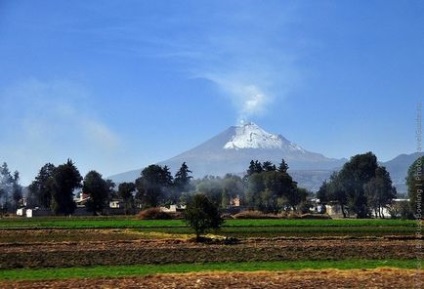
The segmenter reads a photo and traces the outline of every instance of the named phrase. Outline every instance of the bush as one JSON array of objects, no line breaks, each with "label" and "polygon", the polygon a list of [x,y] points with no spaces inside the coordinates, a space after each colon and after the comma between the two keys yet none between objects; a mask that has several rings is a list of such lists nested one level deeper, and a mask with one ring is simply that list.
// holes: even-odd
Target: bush
[{"label": "bush", "polygon": [[140,212],[137,216],[138,219],[145,220],[165,220],[172,219],[172,218],[171,214],[161,211],[160,208],[150,208]]},{"label": "bush", "polygon": [[187,224],[195,231],[196,235],[196,240],[200,241],[200,235],[210,230],[218,230],[224,221],[221,217],[218,207],[212,202],[208,199],[206,195],[202,194],[196,194],[187,204],[186,209],[184,213],[184,219]]}]

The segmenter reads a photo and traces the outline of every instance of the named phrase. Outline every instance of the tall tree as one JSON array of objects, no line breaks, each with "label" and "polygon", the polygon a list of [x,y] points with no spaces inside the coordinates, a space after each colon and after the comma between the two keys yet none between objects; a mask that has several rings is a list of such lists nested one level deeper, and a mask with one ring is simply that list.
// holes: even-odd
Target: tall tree
[{"label": "tall tree", "polygon": [[278,167],[278,171],[282,173],[287,173],[287,172],[289,168],[288,164],[286,163],[284,159],[282,159],[282,160]]},{"label": "tall tree", "polygon": [[342,169],[337,173],[333,173],[328,183],[324,183],[320,192],[320,197],[325,197],[327,201],[337,202],[340,206],[344,217],[347,217],[348,213],[354,213],[359,218],[370,217],[370,209],[374,209],[377,213],[394,198],[396,192],[392,186],[391,179],[389,174],[384,167],[379,166],[376,157],[373,153],[369,152],[364,154],[359,154],[352,157],[349,162],[345,163]]},{"label": "tall tree", "polygon": [[180,168],[175,175],[174,180],[174,190],[172,195],[171,200],[172,203],[176,203],[178,202],[180,198],[182,193],[190,191],[190,182],[192,178],[191,174],[192,172],[188,167],[185,161],[183,163]]},{"label": "tall tree", "polygon": [[136,180],[137,194],[137,198],[141,201],[143,208],[156,207],[160,205],[165,205],[170,202],[169,196],[173,183],[173,178],[167,166],[162,167],[158,165],[151,165],[141,171],[141,177]]},{"label": "tall tree", "polygon": [[125,214],[128,214],[132,212],[134,208],[134,197],[133,193],[136,191],[136,187],[134,183],[130,182],[125,182],[118,185],[118,194],[123,200],[124,204]]},{"label": "tall tree", "polygon": [[37,205],[43,208],[50,208],[51,204],[52,197],[51,186],[49,186],[49,182],[53,176],[54,170],[57,168],[52,164],[47,162],[40,170],[34,181],[30,184],[29,189],[30,194],[36,199]]},{"label": "tall tree", "polygon": [[83,193],[84,193],[90,196],[89,200],[87,202],[87,207],[88,211],[92,211],[94,215],[102,213],[104,208],[107,206],[107,202],[109,198],[110,189],[107,182],[103,179],[101,174],[95,171],[91,171],[84,177],[83,184]]},{"label": "tall tree", "polygon": [[375,170],[375,175],[369,182],[365,184],[364,190],[367,200],[367,204],[370,209],[374,211],[374,215],[384,219],[383,209],[388,207],[396,196],[396,188],[392,186],[392,183],[389,172],[387,171],[385,167],[381,166]]},{"label": "tall tree", "polygon": [[345,163],[339,174],[342,186],[348,196],[349,208],[356,214],[358,218],[369,217],[369,213],[367,205],[367,201],[364,190],[364,186],[375,176],[376,169],[378,168],[377,157],[373,153],[369,152],[364,154],[359,154],[352,157],[349,162]]},{"label": "tall tree", "polygon": [[52,178],[49,179],[48,183],[49,189],[52,193],[52,197],[51,208],[54,214],[59,215],[61,214],[66,215],[72,214],[75,211],[76,205],[73,199],[73,191],[81,186],[82,177],[79,172],[72,160],[68,159],[66,163],[58,166],[54,171]]},{"label": "tall tree", "polygon": [[423,218],[422,212],[423,208],[423,201],[422,201],[424,193],[424,156],[421,156],[410,165],[407,175],[406,179],[408,190],[408,194],[410,201],[410,209],[413,213],[417,219]]},{"label": "tall tree", "polygon": [[328,185],[328,193],[327,198],[329,201],[333,201],[340,205],[341,211],[345,219],[348,215],[348,196],[342,184],[342,181],[338,173],[334,172],[330,177],[330,179]]}]

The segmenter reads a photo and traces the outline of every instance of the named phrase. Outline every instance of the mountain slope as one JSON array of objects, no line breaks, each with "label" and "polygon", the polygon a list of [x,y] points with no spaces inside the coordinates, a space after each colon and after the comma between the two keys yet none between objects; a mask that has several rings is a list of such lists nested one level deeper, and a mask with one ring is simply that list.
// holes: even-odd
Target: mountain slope
[{"label": "mountain slope", "polygon": [[[328,158],[321,154],[309,151],[279,135],[270,133],[253,123],[247,123],[243,125],[230,127],[221,133],[199,145],[170,159],[157,163],[169,166],[172,172],[176,172],[183,162],[187,163],[195,178],[200,178],[207,175],[222,176],[228,173],[243,175],[246,171],[251,160],[270,161],[278,165],[283,157],[290,167],[289,172],[300,186],[316,192],[324,180],[328,179],[333,171],[339,170],[347,160]],[[390,173],[394,184],[400,192],[406,192],[405,179],[408,168],[418,157],[418,153],[407,155],[401,155],[390,161],[382,163]],[[141,169],[116,175],[111,177],[114,182],[119,183],[126,181],[133,181],[140,176]]]},{"label": "mountain slope", "polygon": [[159,164],[167,165],[172,169],[176,169],[180,166],[182,162],[186,162],[192,170],[195,177],[201,177],[205,175],[212,175],[221,176],[227,173],[243,173],[248,167],[250,160],[269,161],[277,164],[284,158],[292,170],[308,169],[309,170],[325,170],[334,169],[340,166],[345,161],[327,158],[321,154],[308,151],[284,138],[283,136],[269,133],[253,123],[249,123],[239,126],[233,126],[214,137],[194,148]]},{"label": "mountain slope", "polygon": [[[222,176],[228,173],[243,175],[247,169],[251,160],[270,161],[277,165],[284,159],[289,165],[290,171],[295,172],[303,180],[301,184],[308,188],[316,190],[324,179],[328,177],[332,171],[342,166],[345,160],[340,160],[328,158],[321,154],[308,151],[280,135],[270,133],[253,123],[247,123],[242,125],[230,127],[221,133],[215,136],[194,148],[172,158],[158,163],[161,165],[167,165],[174,172],[180,167],[183,162],[187,163],[195,178],[200,178],[207,175]],[[133,180],[140,175],[141,169],[113,176],[112,178],[116,183]],[[300,172],[308,170],[307,176],[314,174],[320,177],[302,177]],[[309,180],[314,184],[308,184]]]}]

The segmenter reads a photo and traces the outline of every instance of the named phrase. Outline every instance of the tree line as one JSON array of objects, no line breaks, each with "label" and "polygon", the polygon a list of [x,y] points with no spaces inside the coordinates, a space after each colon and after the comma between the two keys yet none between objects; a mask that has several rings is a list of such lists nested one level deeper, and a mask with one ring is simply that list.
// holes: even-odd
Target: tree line
[{"label": "tree line", "polygon": [[[76,207],[74,196],[77,191],[87,196],[86,208],[94,214],[102,214],[110,199],[117,198],[123,200],[126,213],[131,214],[137,208],[145,209],[150,207],[167,206],[174,204],[187,204],[196,193],[204,194],[216,207],[225,208],[236,201],[248,209],[261,211],[267,213],[276,213],[285,210],[308,210],[307,196],[313,194],[305,189],[299,187],[288,172],[289,167],[284,158],[277,166],[269,161],[262,162],[252,159],[243,176],[228,174],[223,177],[208,176],[194,180],[191,171],[185,161],[173,176],[168,166],[151,165],[141,170],[140,177],[132,182],[124,182],[117,186],[110,180],[105,179],[96,171],[90,171],[83,178],[72,160],[68,159],[65,163],[58,166],[48,163],[44,165],[28,188],[27,201],[29,205],[50,209],[55,215],[68,215],[73,213]],[[361,218],[370,217],[372,212],[377,216],[384,217],[383,211],[396,196],[396,190],[393,185],[388,171],[378,163],[377,158],[372,152],[353,156],[338,172],[334,172],[328,180],[324,181],[316,195],[323,204],[338,204],[344,217],[355,215]],[[0,206],[12,211],[19,207],[23,189],[19,182],[19,172],[11,173],[5,162],[0,168]],[[421,192],[424,157],[417,160],[410,166],[407,177],[408,193],[412,203],[408,209],[409,217],[413,217],[412,213],[422,204]]]}]

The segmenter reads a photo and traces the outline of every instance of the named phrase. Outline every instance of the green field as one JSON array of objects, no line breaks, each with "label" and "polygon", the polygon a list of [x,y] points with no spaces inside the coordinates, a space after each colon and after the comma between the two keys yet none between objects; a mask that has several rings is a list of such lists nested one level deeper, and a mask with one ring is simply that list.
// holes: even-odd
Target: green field
[{"label": "green field", "polygon": [[[226,236],[241,237],[251,237],[302,236],[324,236],[328,235],[337,236],[359,236],[412,235],[415,233],[417,225],[415,221],[408,220],[354,219],[322,220],[278,219],[230,219],[225,222],[219,234]],[[170,234],[191,234],[192,230],[181,220],[138,220],[133,217],[40,217],[31,219],[21,218],[0,219],[0,230],[18,230],[27,229],[31,230],[44,229],[130,229],[139,232],[156,232]]]},{"label": "green field", "polygon": [[298,270],[311,269],[340,269],[344,270],[355,269],[372,269],[382,267],[392,267],[406,269],[415,269],[417,264],[415,260],[361,260],[326,261],[301,261],[279,262],[242,262],[212,263],[190,264],[141,265],[123,266],[107,266],[85,267],[61,268],[33,269],[24,269],[0,270],[0,280],[36,280],[80,278],[94,278],[107,277],[111,278],[137,276],[143,276],[156,274],[173,273],[184,273],[195,272],[218,271],[230,272],[271,271]]}]

